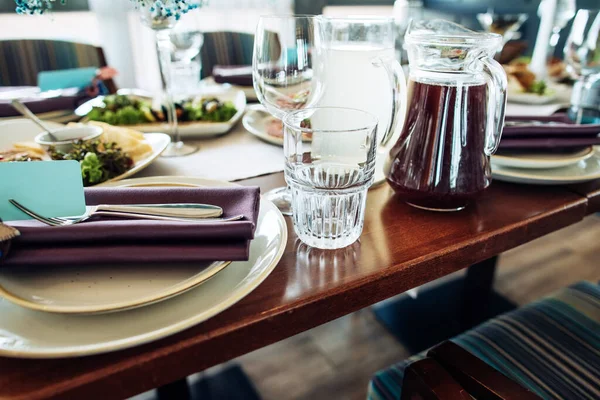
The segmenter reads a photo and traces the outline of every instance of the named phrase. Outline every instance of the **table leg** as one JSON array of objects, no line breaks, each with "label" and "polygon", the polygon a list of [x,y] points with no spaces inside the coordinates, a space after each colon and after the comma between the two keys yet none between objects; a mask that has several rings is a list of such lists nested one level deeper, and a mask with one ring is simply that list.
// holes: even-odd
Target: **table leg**
[{"label": "table leg", "polygon": [[186,378],[181,379],[157,388],[156,390],[157,400],[169,400],[173,399],[184,400],[190,400],[190,389]]},{"label": "table leg", "polygon": [[376,317],[410,352],[417,353],[455,336],[480,323],[501,313],[514,309],[517,306],[493,291],[493,282],[496,264],[496,257],[468,267],[465,276],[447,281],[426,289],[419,290],[415,299],[407,295],[402,295],[396,300],[373,306]]},{"label": "table leg", "polygon": [[498,257],[496,256],[471,266],[467,270],[463,283],[460,318],[461,327],[466,330],[484,321],[489,318],[492,300],[494,294],[493,287],[494,279]]}]

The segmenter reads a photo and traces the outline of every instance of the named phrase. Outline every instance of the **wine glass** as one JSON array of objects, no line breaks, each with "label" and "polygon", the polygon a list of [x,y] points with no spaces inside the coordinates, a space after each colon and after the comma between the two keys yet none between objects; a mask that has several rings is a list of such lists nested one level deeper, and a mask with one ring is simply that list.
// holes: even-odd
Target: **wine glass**
[{"label": "wine glass", "polygon": [[175,105],[173,98],[172,87],[171,58],[173,50],[173,45],[171,42],[170,34],[178,19],[175,15],[157,12],[155,2],[144,2],[140,6],[141,23],[155,31],[158,56],[160,69],[166,101],[167,115],[167,120],[172,138],[172,141],[162,154],[163,157],[176,157],[188,155],[197,151],[198,147],[185,144],[181,141],[179,130]]},{"label": "wine glass", "polygon": [[[313,106],[317,103],[323,92],[322,72],[324,63],[321,42],[322,37],[319,24],[316,16],[273,15],[275,16],[263,16],[259,19],[254,42],[253,67],[253,80],[255,91],[260,102],[272,116],[281,120],[288,112]],[[291,215],[291,196],[286,186],[268,192],[264,195],[277,206],[284,215]]]},{"label": "wine glass", "polygon": [[575,78],[578,79],[581,89],[577,104],[572,104],[577,110],[576,123],[581,124],[586,107],[581,106],[583,98],[586,98],[589,91],[595,82],[600,79],[600,10],[591,10],[581,9],[577,13],[564,48],[564,54],[568,72]]},{"label": "wine glass", "polygon": [[548,53],[549,55],[549,61],[554,55],[555,49],[558,42],[560,38],[560,33],[561,31],[575,15],[577,9],[576,6],[576,0],[557,0],[555,14],[551,37],[550,37]]},{"label": "wine glass", "polygon": [[173,90],[179,93],[193,94],[199,91],[202,63],[199,55],[204,42],[204,36],[202,32],[197,30],[181,29],[174,28],[170,33],[170,39],[173,46],[172,62]]},{"label": "wine glass", "polygon": [[477,18],[479,22],[486,31],[499,34],[502,36],[502,43],[496,54],[496,59],[498,59],[503,49],[504,45],[515,37],[517,32],[521,27],[524,22],[528,19],[528,15],[523,13],[517,14],[499,14],[495,13],[491,10],[487,11],[489,12],[477,14]]}]

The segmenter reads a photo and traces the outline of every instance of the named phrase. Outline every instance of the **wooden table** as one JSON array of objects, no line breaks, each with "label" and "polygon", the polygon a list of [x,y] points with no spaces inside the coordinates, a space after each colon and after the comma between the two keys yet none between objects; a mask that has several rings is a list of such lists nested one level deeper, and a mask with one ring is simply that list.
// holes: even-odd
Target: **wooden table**
[{"label": "wooden table", "polygon": [[[24,360],[0,358],[0,399],[82,398],[89,399],[123,398],[168,383],[332,320],[491,257],[553,231],[580,221],[588,211],[588,198],[599,198],[597,190],[580,188],[520,186],[495,182],[480,201],[466,210],[454,213],[436,213],[419,210],[408,206],[395,197],[387,184],[371,190],[368,199],[364,232],[359,243],[342,250],[327,252],[309,248],[298,242],[288,218],[289,241],[283,259],[265,282],[238,304],[206,322],[180,333],[156,342],[123,351],[75,359],[45,360]],[[277,174],[241,182],[250,185],[259,185],[265,190],[282,185],[282,174]]]}]

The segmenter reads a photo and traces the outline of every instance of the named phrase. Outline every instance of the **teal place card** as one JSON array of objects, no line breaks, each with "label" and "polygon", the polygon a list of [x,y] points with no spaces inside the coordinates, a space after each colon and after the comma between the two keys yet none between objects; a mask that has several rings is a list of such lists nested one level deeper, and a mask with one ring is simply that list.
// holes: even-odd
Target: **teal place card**
[{"label": "teal place card", "polygon": [[61,217],[81,215],[86,212],[83,183],[79,161],[42,161],[20,162],[0,162],[0,218],[5,221],[31,219],[10,203],[8,199],[13,199],[35,212],[46,217]]},{"label": "teal place card", "polygon": [[71,88],[75,87],[79,88],[83,88],[91,84],[93,79],[96,75],[97,67],[88,67],[86,68],[80,68],[60,70],[44,71],[38,73],[38,85],[41,91],[53,90]]}]

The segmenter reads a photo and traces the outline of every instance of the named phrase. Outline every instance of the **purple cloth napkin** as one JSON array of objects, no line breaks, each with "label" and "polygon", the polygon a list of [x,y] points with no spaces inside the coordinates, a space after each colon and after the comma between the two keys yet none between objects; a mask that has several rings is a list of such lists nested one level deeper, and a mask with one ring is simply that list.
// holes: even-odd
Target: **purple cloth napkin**
[{"label": "purple cloth napkin", "polygon": [[562,148],[579,148],[594,145],[600,145],[600,125],[596,124],[580,125],[576,125],[570,120],[566,114],[557,114],[547,117],[507,117],[505,121],[525,121],[556,122],[560,125],[541,125],[506,126],[504,128],[499,148],[502,149],[528,149],[543,148],[547,149]]},{"label": "purple cloth napkin", "polygon": [[218,65],[214,67],[212,73],[215,82],[220,83],[228,83],[233,85],[244,86],[253,86],[252,70],[252,66],[222,66]]},{"label": "purple cloth napkin", "polygon": [[[20,99],[29,109],[36,114],[60,110],[74,110],[85,101],[89,100],[89,97],[83,92],[78,92],[74,93],[68,92],[70,94],[47,98],[36,97],[32,98],[24,98]],[[0,118],[19,116],[22,115],[10,105],[11,100],[0,99]],[[21,88],[27,88],[25,87],[0,87],[0,92],[16,91]]]},{"label": "purple cloth napkin", "polygon": [[34,220],[8,222],[22,233],[15,239],[10,254],[3,264],[8,266],[27,265],[51,265],[140,262],[145,263],[168,262],[227,261],[247,260],[249,255],[249,242],[253,238],[259,212],[260,190],[256,187],[227,188],[86,188],[86,205],[105,204],[205,203],[223,207],[224,217],[242,214],[246,217],[240,221],[221,223],[199,224],[191,222],[179,222],[144,220],[111,219],[101,218],[89,222],[63,227],[51,227]]}]

